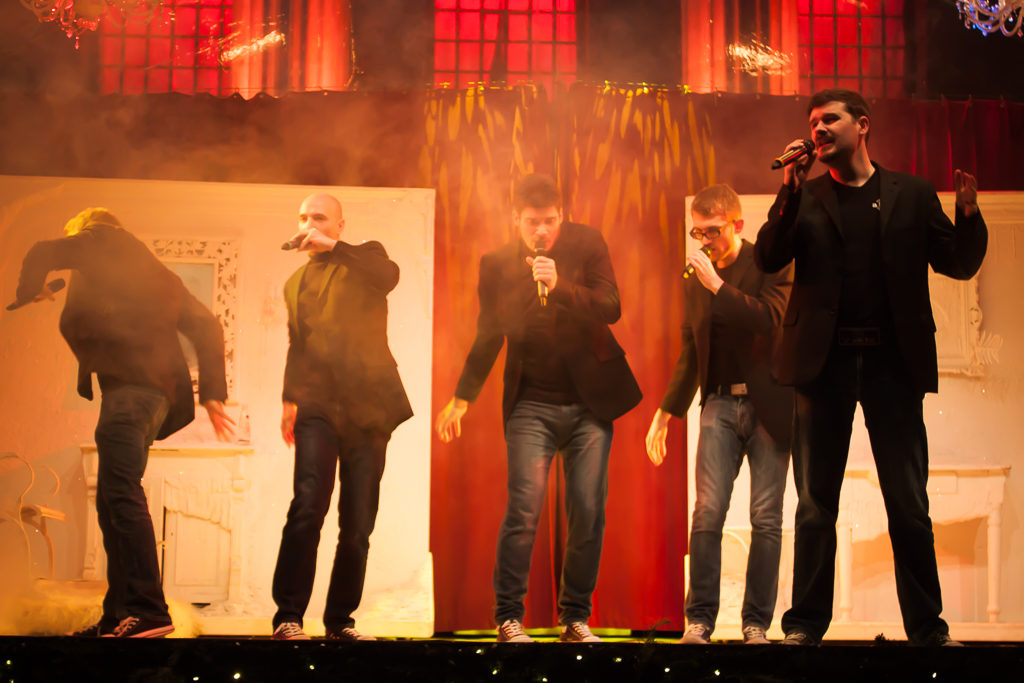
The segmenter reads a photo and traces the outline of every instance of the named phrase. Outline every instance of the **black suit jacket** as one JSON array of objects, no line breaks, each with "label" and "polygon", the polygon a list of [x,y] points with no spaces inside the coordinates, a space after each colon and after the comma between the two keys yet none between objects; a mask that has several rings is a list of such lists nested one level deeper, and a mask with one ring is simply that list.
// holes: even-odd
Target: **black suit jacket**
[{"label": "black suit jacket", "polygon": [[684,320],[682,328],[682,349],[661,406],[661,410],[682,418],[693,399],[699,384],[702,405],[709,394],[708,375],[712,319],[711,308],[713,297],[718,300],[729,325],[752,337],[752,361],[745,381],[758,418],[778,445],[788,449],[791,441],[793,406],[792,391],[777,384],[771,377],[770,364],[773,342],[792,286],[792,267],[787,267],[774,274],[766,274],[754,264],[753,245],[744,241],[732,268],[737,268],[738,286],[723,284],[717,294],[713,294],[694,276],[684,282]]},{"label": "black suit jacket", "polygon": [[[549,294],[548,305],[556,307],[556,334],[561,344],[556,351],[564,358],[572,381],[583,403],[600,419],[612,421],[639,403],[642,395],[625,358],[625,353],[608,327],[621,317],[619,294],[607,246],[600,232],[589,226],[567,222],[562,224],[559,237],[549,255],[555,260],[558,277],[556,288]],[[456,397],[471,401],[477,397],[505,341],[508,345],[504,375],[503,418],[507,420],[517,399],[522,375],[526,310],[537,301],[537,293],[522,241],[518,238],[481,258],[478,290],[480,307],[476,337],[467,358],[455,392]]]},{"label": "black suit jacket", "polygon": [[[875,165],[880,177],[880,217],[882,265],[896,339],[896,347],[911,376],[915,388],[921,393],[937,391],[938,383],[935,332],[928,287],[928,267],[955,279],[970,279],[979,269],[987,247],[987,228],[979,212],[968,219],[957,209],[955,227],[943,212],[932,183],[915,176],[890,171]],[[840,225],[838,201],[828,173],[808,181],[795,193],[783,186],[756,241],[755,252],[760,267],[771,273],[795,260],[794,285],[783,322],[781,343],[776,356],[776,377],[784,384],[800,385],[810,382],[819,375],[835,338],[843,268],[843,233],[857,227]]]},{"label": "black suit jacket", "polygon": [[40,291],[49,270],[73,269],[59,328],[79,362],[78,393],[92,400],[92,373],[161,390],[169,398],[170,408],[156,438],[163,439],[194,420],[194,399],[190,375],[178,335],[179,330],[194,344],[199,364],[199,401],[226,400],[223,330],[214,315],[187,290],[178,276],[165,267],[142,242],[125,230],[107,225],[94,225],[73,236],[36,243],[24,258],[17,294],[18,301],[29,301]]},{"label": "black suit jacket", "polygon": [[328,372],[338,395],[337,400],[353,423],[360,428],[390,432],[413,413],[388,345],[387,330],[388,308],[386,296],[399,282],[399,267],[388,257],[383,245],[374,241],[355,246],[339,241],[331,253],[321,283],[318,299],[320,307],[306,339],[300,334],[298,316],[298,293],[307,264],[301,266],[286,282],[284,292],[289,318],[289,347],[284,377],[283,400],[303,405],[303,388],[309,384],[308,372]]}]

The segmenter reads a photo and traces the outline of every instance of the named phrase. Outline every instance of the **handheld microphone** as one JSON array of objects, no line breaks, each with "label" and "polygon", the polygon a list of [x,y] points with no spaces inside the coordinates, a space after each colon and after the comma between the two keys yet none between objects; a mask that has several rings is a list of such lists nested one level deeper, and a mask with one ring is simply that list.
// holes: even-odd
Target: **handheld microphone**
[{"label": "handheld microphone", "polygon": [[[693,264],[688,263],[684,271],[681,276],[683,279],[687,279],[694,274],[695,270]],[[708,245],[701,248],[700,251],[706,254],[710,258],[712,250],[712,246]]]},{"label": "handheld microphone", "polygon": [[306,234],[304,233],[282,244],[281,249],[286,251],[291,250],[297,249],[300,247],[306,236]]},{"label": "handheld microphone", "polygon": [[[541,307],[547,305],[548,291],[547,285],[543,281],[539,280],[537,282],[537,292]],[[534,250],[535,256],[546,256],[546,240],[543,238],[539,238],[534,245]]]},{"label": "handheld microphone", "polygon": [[47,295],[51,295],[61,290],[66,286],[66,281],[61,278],[56,278],[45,284],[43,292],[42,292],[31,300],[23,302],[15,302],[10,304],[5,308],[8,310],[15,310],[29,303],[43,300]]},{"label": "handheld microphone", "polygon": [[810,140],[804,139],[800,147],[789,149],[772,161],[771,169],[776,170],[794,162],[806,155],[810,154],[814,151],[815,147],[814,143]]}]

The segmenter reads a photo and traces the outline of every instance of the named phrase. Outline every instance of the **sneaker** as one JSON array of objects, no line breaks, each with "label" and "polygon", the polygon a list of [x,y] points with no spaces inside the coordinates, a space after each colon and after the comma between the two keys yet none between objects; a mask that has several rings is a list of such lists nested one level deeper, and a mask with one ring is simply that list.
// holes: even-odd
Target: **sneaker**
[{"label": "sneaker", "polygon": [[587,643],[602,642],[601,638],[593,634],[590,630],[586,622],[576,621],[563,626],[559,639],[560,642]]},{"label": "sneaker", "polygon": [[925,647],[964,647],[963,643],[952,639],[948,633],[933,633],[924,639],[913,644]]},{"label": "sneaker", "polygon": [[272,635],[272,640],[310,640],[310,637],[302,630],[302,626],[297,622],[281,622],[275,629]]},{"label": "sneaker", "polygon": [[327,631],[325,637],[327,640],[338,641],[376,641],[375,637],[371,635],[361,633],[353,627],[345,627],[340,629],[332,629]]},{"label": "sneaker", "polygon": [[750,625],[742,628],[744,644],[753,645],[767,645],[771,642],[767,639],[765,630],[763,627],[755,625]]},{"label": "sneaker", "polygon": [[706,645],[710,644],[711,628],[704,624],[697,622],[689,624],[689,625],[679,642],[683,644],[691,644]]},{"label": "sneaker", "polygon": [[169,621],[130,616],[123,619],[112,632],[101,636],[102,637],[125,638],[161,638],[175,631],[173,624]]},{"label": "sneaker", "polygon": [[82,629],[66,633],[65,636],[70,637],[100,637],[112,635],[118,623],[102,619],[97,622]]},{"label": "sneaker", "polygon": [[810,635],[800,631],[795,631],[787,633],[782,643],[783,645],[800,646],[809,646],[817,644]]},{"label": "sneaker", "polygon": [[533,642],[532,638],[526,634],[520,621],[516,619],[509,619],[502,623],[497,630],[497,642],[502,643],[510,642],[513,643],[520,643]]}]

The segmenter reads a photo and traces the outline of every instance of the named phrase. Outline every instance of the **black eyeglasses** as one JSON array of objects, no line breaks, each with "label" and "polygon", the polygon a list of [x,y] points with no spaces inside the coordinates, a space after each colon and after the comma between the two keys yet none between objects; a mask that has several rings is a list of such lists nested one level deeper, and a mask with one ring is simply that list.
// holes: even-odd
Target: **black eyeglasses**
[{"label": "black eyeglasses", "polygon": [[729,225],[733,223],[733,221],[728,221],[728,222],[719,226],[711,226],[701,229],[694,228],[688,233],[694,240],[701,240],[706,237],[713,240],[719,237],[722,231]]}]

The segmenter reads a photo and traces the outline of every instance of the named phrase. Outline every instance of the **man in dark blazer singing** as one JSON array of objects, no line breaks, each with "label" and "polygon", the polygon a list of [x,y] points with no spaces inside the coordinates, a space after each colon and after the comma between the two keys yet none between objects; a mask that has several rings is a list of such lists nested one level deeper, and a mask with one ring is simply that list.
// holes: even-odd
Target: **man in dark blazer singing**
[{"label": "man in dark blazer singing", "polygon": [[312,592],[321,528],[331,500],[336,472],[340,483],[339,538],[330,579],[323,620],[328,640],[373,640],[356,630],[352,614],[361,601],[371,532],[375,523],[387,444],[394,429],[413,414],[387,342],[387,294],[399,283],[399,269],[378,241],[353,245],[339,240],[344,226],[341,203],[330,194],[318,193],[307,197],[300,206],[297,232],[287,244],[309,254],[309,260],[290,277],[283,290],[288,312],[289,345],[283,387],[282,435],[286,443],[295,447],[293,498],[288,511],[273,581],[273,596],[278,608],[273,620],[274,640],[309,639],[303,630],[303,617]]},{"label": "man in dark blazer singing", "polygon": [[191,376],[179,338],[179,331],[193,343],[198,361],[198,394],[219,440],[230,440],[233,422],[225,413],[226,386],[223,333],[217,318],[186,289],[180,278],[169,269],[107,209],[95,207],[84,210],[65,224],[65,238],[39,242],[26,254],[17,291],[17,304],[32,301],[42,289],[48,271],[72,269],[67,298],[60,320],[60,330],[78,361],[78,393],[89,400],[93,398],[92,374],[96,375],[101,393],[100,412],[95,432],[98,460],[96,507],[107,560],[107,588],[100,621],[71,636],[148,638],[165,636],[174,629],[163,594],[153,527],[142,483],[151,443],[179,430],[194,420],[195,404]]},{"label": "man in dark blazer singing", "polygon": [[778,385],[770,376],[769,366],[772,343],[786,305],[792,281],[792,265],[767,275],[754,265],[753,245],[739,237],[744,225],[739,197],[729,185],[713,185],[698,192],[691,205],[692,234],[709,253],[697,251],[686,257],[693,274],[684,283],[684,317],[681,352],[660,408],[656,412],[645,442],[650,460],[657,466],[664,461],[669,418],[684,416],[699,385],[702,405],[695,467],[696,493],[689,543],[690,565],[685,607],[687,628],[681,642],[688,644],[709,644],[719,611],[722,532],[736,477],[746,455],[750,473],[750,507],[751,536],[741,617],[744,643],[768,645],[766,632],[772,622],[778,589],[783,499],[789,462],[792,416],[792,390]]},{"label": "man in dark blazer singing", "polygon": [[[888,171],[869,160],[867,144],[871,123],[867,102],[856,92],[840,89],[820,91],[811,98],[808,111],[813,151],[785,168],[783,185],[755,244],[758,265],[771,273],[795,261],[795,277],[774,367],[779,382],[796,387],[793,457],[795,481],[798,493],[792,606],[781,619],[787,645],[820,643],[832,617],[837,514],[855,407],[861,404],[885,505],[894,557],[897,592],[907,636],[913,644],[955,645],[941,616],[941,600],[927,492],[928,456],[922,405],[924,393],[938,391],[935,329],[929,297],[928,270],[966,281],[979,270],[987,247],[987,229],[977,206],[977,185],[972,175],[955,170],[956,209],[955,225],[944,215],[933,185],[915,176]],[[807,173],[816,158],[828,167],[829,172],[808,181]]]},{"label": "man in dark blazer singing", "polygon": [[480,391],[503,345],[507,342],[503,397],[503,408],[508,464],[508,502],[500,531],[493,579],[496,596],[495,616],[499,642],[530,642],[522,624],[533,543],[544,500],[549,469],[556,452],[561,453],[565,478],[568,535],[558,600],[561,641],[598,642],[588,627],[603,540],[612,421],[636,405],[642,396],[623,353],[608,326],[620,318],[620,300],[608,249],[600,232],[591,227],[562,220],[561,195],[553,179],[533,173],[518,181],[513,198],[513,218],[519,237],[481,258],[478,292],[480,309],[476,334],[453,397],[437,417],[436,430],[445,444],[461,434],[461,418]]}]

